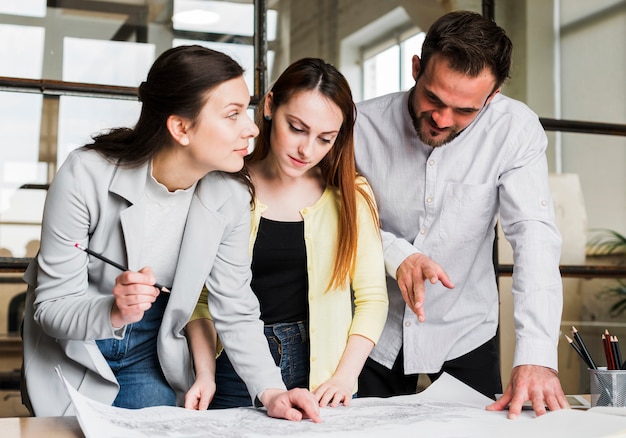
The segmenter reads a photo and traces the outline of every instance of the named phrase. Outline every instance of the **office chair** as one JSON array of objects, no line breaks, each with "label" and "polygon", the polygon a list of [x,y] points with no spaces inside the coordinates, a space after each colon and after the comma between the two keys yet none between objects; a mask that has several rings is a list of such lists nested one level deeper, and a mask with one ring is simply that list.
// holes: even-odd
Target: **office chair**
[{"label": "office chair", "polygon": [[[21,334],[21,327],[24,314],[26,290],[15,295],[9,302],[7,324],[8,333],[12,335],[17,334]],[[15,391],[20,390],[21,374],[21,369],[13,369],[15,370],[0,371],[0,390],[4,390]]]},{"label": "office chair", "polygon": [[8,333],[12,334],[17,333],[21,331],[21,326],[24,314],[26,294],[26,290],[17,294],[10,300],[8,309],[7,328]]}]

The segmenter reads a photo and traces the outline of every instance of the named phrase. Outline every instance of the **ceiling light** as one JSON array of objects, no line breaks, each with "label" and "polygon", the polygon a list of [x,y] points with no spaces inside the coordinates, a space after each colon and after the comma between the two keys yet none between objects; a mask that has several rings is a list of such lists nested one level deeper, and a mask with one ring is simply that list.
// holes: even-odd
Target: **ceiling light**
[{"label": "ceiling light", "polygon": [[195,9],[176,13],[172,18],[174,27],[174,28],[179,29],[201,30],[205,26],[213,24],[220,20],[220,16],[218,13],[205,10]]}]

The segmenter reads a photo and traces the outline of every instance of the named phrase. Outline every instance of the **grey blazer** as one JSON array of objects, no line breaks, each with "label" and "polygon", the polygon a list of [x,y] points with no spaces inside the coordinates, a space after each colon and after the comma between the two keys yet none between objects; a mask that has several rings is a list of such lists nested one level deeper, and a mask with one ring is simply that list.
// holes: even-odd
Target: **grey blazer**
[{"label": "grey blazer", "polygon": [[[95,339],[123,337],[124,333],[114,331],[110,321],[110,310],[114,300],[111,292],[120,271],[76,249],[75,242],[88,247],[135,270],[141,269],[140,251],[142,247],[145,206],[144,190],[148,166],[130,169],[115,166],[95,152],[81,149],[72,152],[57,174],[49,189],[44,209],[40,251],[23,276],[28,286],[23,338],[24,350],[23,399],[36,416],[74,415],[70,401],[54,369],[58,364],[69,382],[83,395],[110,405],[119,391],[116,379],[96,344]],[[189,210],[171,293],[158,335],[158,356],[165,376],[177,395],[177,404],[182,405],[185,393],[194,381],[193,366],[184,329],[195,307],[204,284],[209,290],[209,304],[217,331],[237,371],[246,383],[252,399],[266,388],[284,388],[279,368],[275,366],[264,337],[258,302],[249,285],[251,276],[248,249],[250,218],[249,194],[243,184],[221,172],[211,172],[198,182]]]}]

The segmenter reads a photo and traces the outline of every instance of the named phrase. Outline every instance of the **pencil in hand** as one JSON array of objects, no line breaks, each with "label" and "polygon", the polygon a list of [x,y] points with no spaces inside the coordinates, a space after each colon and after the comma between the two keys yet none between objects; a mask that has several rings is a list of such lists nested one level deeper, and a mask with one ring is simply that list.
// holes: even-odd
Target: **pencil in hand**
[{"label": "pencil in hand", "polygon": [[[106,257],[101,254],[87,248],[77,243],[73,246],[97,258],[102,261],[123,271],[128,271],[129,269],[125,266],[118,263]],[[153,286],[157,288],[161,292],[167,293],[171,292],[171,288],[166,287],[156,282]]]}]

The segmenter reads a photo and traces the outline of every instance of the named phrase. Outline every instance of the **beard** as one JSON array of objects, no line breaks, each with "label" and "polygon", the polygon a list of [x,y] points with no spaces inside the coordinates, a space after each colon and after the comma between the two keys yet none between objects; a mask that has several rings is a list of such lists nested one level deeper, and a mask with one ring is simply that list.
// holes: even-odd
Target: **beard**
[{"label": "beard", "polygon": [[453,126],[448,129],[447,135],[441,132],[434,132],[429,130],[429,125],[437,126],[428,113],[422,113],[416,117],[412,117],[413,126],[418,136],[422,142],[432,147],[440,147],[450,142],[459,135],[460,132],[456,126]]}]

